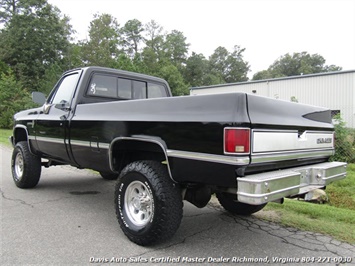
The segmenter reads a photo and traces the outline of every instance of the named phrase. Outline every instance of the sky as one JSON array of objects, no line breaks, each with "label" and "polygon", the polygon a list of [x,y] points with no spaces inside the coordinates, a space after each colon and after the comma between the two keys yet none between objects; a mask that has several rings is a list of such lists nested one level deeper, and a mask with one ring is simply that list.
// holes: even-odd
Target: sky
[{"label": "sky", "polygon": [[202,53],[207,59],[217,47],[222,46],[232,53],[235,44],[245,49],[244,60],[249,62],[251,70],[248,75],[251,79],[254,73],[266,69],[282,55],[305,51],[311,54],[318,54],[324,57],[327,65],[333,64],[341,67],[345,70],[355,70],[355,0],[48,0],[48,2],[58,7],[62,13],[71,18],[70,23],[77,32],[76,37],[78,41],[87,38],[89,25],[96,13],[102,14],[107,13],[116,18],[121,27],[129,20],[136,19],[145,24],[154,19],[168,33],[174,30],[182,31],[190,46],[189,52]]}]

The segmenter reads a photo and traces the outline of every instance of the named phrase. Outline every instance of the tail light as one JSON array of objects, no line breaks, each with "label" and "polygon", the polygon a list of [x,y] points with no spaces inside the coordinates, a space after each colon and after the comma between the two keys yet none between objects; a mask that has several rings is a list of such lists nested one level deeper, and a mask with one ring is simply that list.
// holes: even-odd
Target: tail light
[{"label": "tail light", "polygon": [[224,131],[224,152],[228,154],[230,153],[235,154],[249,154],[250,152],[250,129],[248,128],[225,128]]}]

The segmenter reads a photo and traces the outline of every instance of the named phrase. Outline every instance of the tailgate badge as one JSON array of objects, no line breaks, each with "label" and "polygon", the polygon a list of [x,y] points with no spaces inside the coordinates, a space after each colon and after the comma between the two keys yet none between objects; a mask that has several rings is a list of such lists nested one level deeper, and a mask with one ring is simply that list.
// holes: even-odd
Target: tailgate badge
[{"label": "tailgate badge", "polygon": [[319,144],[332,143],[332,138],[318,138],[317,140],[317,144]]}]

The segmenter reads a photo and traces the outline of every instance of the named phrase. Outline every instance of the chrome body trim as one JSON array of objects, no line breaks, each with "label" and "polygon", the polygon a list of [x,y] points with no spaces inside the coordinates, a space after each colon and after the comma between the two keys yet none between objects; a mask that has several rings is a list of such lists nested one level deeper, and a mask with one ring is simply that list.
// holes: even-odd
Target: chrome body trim
[{"label": "chrome body trim", "polygon": [[[37,140],[45,142],[62,144],[79,146],[86,147],[92,147],[92,141],[88,141],[72,140],[65,139],[65,140],[57,138],[43,137],[41,137],[29,136],[29,139],[33,140]],[[100,149],[106,149],[108,150],[110,145],[109,143],[98,142],[97,144]]]},{"label": "chrome body trim", "polygon": [[110,147],[110,144],[108,143],[103,143],[99,142],[98,144],[100,149],[107,149],[107,151]]},{"label": "chrome body trim", "polygon": [[61,144],[65,144],[64,139],[56,138],[46,137],[42,137],[36,136],[35,139],[37,141],[47,142]]},{"label": "chrome body trim", "polygon": [[329,157],[334,154],[334,149],[330,149],[326,150],[322,149],[320,150],[301,150],[297,151],[281,152],[268,153],[254,154],[251,155],[251,160],[252,164],[259,163],[275,162],[279,161],[290,160],[304,159],[313,158],[325,158]]},{"label": "chrome body trim", "polygon": [[186,159],[193,160],[197,160],[216,163],[220,163],[239,166],[246,165],[248,165],[250,161],[249,156],[234,157],[230,156],[218,155],[202,153],[173,150],[167,150],[167,153],[169,157],[173,157]]},{"label": "chrome body trim", "polygon": [[237,178],[238,186],[237,193],[238,201],[254,205],[258,205],[277,200],[286,197],[293,196],[308,192],[317,188],[325,187],[325,186],[334,181],[342,179],[346,177],[346,163],[340,162],[328,162],[301,167],[297,167],[284,170],[261,173]]}]

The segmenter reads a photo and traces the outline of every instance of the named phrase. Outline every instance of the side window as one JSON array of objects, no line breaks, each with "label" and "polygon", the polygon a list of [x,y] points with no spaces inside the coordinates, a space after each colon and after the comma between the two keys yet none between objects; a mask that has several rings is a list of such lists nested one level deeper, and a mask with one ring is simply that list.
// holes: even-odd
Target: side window
[{"label": "side window", "polygon": [[91,79],[87,93],[87,95],[104,97],[113,98],[117,98],[117,79],[116,77],[101,75],[95,74]]},{"label": "side window", "polygon": [[60,104],[70,103],[78,81],[78,72],[74,74],[70,75],[63,78],[55,93],[49,103],[56,104],[62,103]]},{"label": "side window", "polygon": [[167,97],[167,93],[166,88],[162,85],[152,83],[148,83],[148,98],[154,98]]}]

